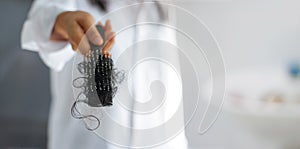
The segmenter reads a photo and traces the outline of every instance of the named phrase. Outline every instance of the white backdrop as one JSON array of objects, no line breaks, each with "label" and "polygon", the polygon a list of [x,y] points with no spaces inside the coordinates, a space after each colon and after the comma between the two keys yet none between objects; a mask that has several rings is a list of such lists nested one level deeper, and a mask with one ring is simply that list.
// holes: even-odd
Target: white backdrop
[{"label": "white backdrop", "polygon": [[[300,58],[300,1],[294,0],[230,0],[188,0],[177,2],[177,5],[186,9],[195,15],[205,23],[210,29],[216,38],[222,50],[226,65],[227,73],[241,69],[255,69],[260,67],[267,69],[274,67],[287,67],[289,63]],[[266,147],[248,132],[247,130],[243,129],[241,124],[225,112],[220,115],[218,120],[208,133],[201,136],[196,134],[198,128],[198,124],[193,124],[187,128],[187,134],[192,148],[234,149],[247,148],[264,148]],[[182,18],[176,18],[183,27],[185,23],[191,23]],[[192,28],[184,28],[187,30],[197,30],[197,25]],[[185,44],[179,40],[179,44]]]}]

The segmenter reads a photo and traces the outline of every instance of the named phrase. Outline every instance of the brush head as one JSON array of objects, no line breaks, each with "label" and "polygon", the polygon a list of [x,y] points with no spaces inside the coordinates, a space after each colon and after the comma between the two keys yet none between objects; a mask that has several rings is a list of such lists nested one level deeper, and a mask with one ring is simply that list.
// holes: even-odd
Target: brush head
[{"label": "brush head", "polygon": [[97,58],[91,58],[88,63],[89,65],[86,66],[87,70],[87,81],[85,94],[87,98],[87,103],[88,105],[93,107],[110,106],[113,104],[112,98],[113,98],[117,89],[116,83],[114,82],[113,77],[114,72],[113,67],[113,62],[111,58],[107,58],[100,54],[99,54]]},{"label": "brush head", "polygon": [[[104,45],[98,46],[95,45],[91,42],[89,42],[91,49],[88,55],[84,57],[84,61],[78,64],[78,71],[83,75],[85,82],[83,86],[79,87],[83,89],[83,93],[87,99],[85,101],[89,106],[94,107],[110,106],[113,105],[113,98],[117,90],[117,84],[121,82],[122,78],[124,77],[121,72],[117,72],[113,65],[113,60],[104,56],[101,51]],[[104,37],[104,31],[101,26],[96,25],[96,28],[103,38],[103,41],[105,41]]]}]

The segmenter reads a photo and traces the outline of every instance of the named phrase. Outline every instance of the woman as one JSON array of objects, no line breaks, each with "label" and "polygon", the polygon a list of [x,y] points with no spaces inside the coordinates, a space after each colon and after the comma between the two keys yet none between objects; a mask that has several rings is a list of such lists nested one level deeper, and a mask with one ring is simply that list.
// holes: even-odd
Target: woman
[{"label": "woman", "polygon": [[[88,40],[97,45],[106,44],[103,54],[110,58],[110,50],[115,51],[113,47],[114,43],[114,32],[112,31],[113,21],[99,22],[98,24],[102,26],[105,31],[105,39],[110,39],[103,42],[103,39],[93,26],[96,23],[94,18],[99,18],[105,15],[108,10],[116,10],[122,7],[137,3],[135,1],[129,0],[101,0],[97,1],[79,0],[66,0],[62,1],[58,0],[36,0],[33,4],[27,19],[24,24],[22,34],[22,48],[38,52],[45,64],[51,68],[51,84],[52,100],[49,119],[48,140],[48,149],[70,149],[123,148],[111,142],[107,142],[86,129],[84,125],[77,120],[71,117],[70,112],[71,106],[74,101],[72,89],[72,60],[76,52],[85,55],[89,50]],[[169,142],[153,147],[154,148],[173,148],[183,149],[187,147],[186,139],[183,132]],[[158,19],[161,15],[157,15],[162,10],[161,6],[156,9],[148,8],[144,7],[145,11],[137,9],[129,10],[133,12],[131,17],[126,14],[119,17],[127,20],[131,20],[138,14],[153,16]],[[128,139],[127,147],[131,148],[133,140],[130,132],[126,132],[123,137]],[[116,117],[124,118],[128,121],[134,121],[131,115],[125,115],[115,111]],[[119,135],[116,131],[106,130],[113,135]],[[131,36],[126,39],[123,42],[131,41],[135,37]],[[174,41],[176,35],[172,34],[171,40]],[[82,38],[86,32],[87,39],[86,39]],[[121,41],[116,40],[116,44]],[[89,28],[91,32],[87,32]],[[138,3],[143,5],[143,2]]]}]

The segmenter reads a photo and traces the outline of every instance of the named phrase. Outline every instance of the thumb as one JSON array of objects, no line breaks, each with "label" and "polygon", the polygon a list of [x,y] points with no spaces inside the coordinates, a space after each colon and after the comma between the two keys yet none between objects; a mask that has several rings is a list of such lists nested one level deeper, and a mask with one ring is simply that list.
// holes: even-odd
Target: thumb
[{"label": "thumb", "polygon": [[78,22],[83,29],[86,34],[87,38],[94,44],[98,46],[101,46],[103,43],[103,39],[100,34],[97,30],[95,24],[95,22],[92,16],[88,17],[85,17],[87,18],[83,20]]}]

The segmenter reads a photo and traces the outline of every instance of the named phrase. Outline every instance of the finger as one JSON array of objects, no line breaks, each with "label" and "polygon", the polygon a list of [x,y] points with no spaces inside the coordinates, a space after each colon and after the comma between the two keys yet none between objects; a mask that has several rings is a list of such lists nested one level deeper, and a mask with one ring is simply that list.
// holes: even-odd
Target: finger
[{"label": "finger", "polygon": [[112,47],[111,45],[114,43],[108,42],[107,42],[106,46],[102,48],[101,53],[104,55],[108,55],[109,54]]},{"label": "finger", "polygon": [[88,52],[90,48],[90,47],[82,29],[78,24],[75,24],[73,28],[72,26],[72,30],[69,31],[69,39],[72,46],[73,50],[79,51],[79,53],[84,54]]},{"label": "finger", "polygon": [[90,50],[90,45],[89,47],[88,41],[86,37],[84,37],[80,40],[82,41],[78,44],[78,43],[77,39],[72,39],[71,37],[70,42],[73,50],[78,52],[83,55],[87,55]]},{"label": "finger", "polygon": [[81,41],[78,48],[78,52],[83,55],[85,56],[89,56],[88,55],[90,51],[90,46],[86,35],[85,34]]},{"label": "finger", "polygon": [[98,46],[101,46],[103,43],[103,39],[100,34],[97,30],[94,24],[94,21],[92,17],[88,17],[83,21],[84,20],[80,21],[82,20],[79,21],[80,27],[81,25],[83,29],[86,34],[87,38],[94,44]]},{"label": "finger", "polygon": [[103,39],[98,31],[94,25],[87,31],[87,32],[86,34],[89,40],[94,44],[98,46],[101,46],[103,43]]},{"label": "finger", "polygon": [[100,21],[96,24],[102,27],[104,30],[104,24],[103,26],[102,21],[101,23]]},{"label": "finger", "polygon": [[107,52],[103,54],[105,56],[103,57],[110,58],[111,56],[112,55],[108,52]]},{"label": "finger", "polygon": [[101,54],[109,53],[109,52],[112,48],[112,46],[114,43],[115,42],[114,37],[115,33],[114,32],[110,32],[107,36],[108,36],[106,41],[101,51],[103,53]]},{"label": "finger", "polygon": [[113,39],[114,41],[115,33],[116,32],[109,32],[107,35],[107,41],[112,40]]},{"label": "finger", "polygon": [[75,44],[76,43],[70,40],[69,41],[70,43],[73,50],[73,51],[77,51],[77,47],[79,47]]},{"label": "finger", "polygon": [[108,54],[104,54],[105,59],[106,58],[110,58],[110,53],[106,53]]},{"label": "finger", "polygon": [[108,32],[106,30],[104,25],[99,21],[97,24],[98,25],[103,29],[105,38],[104,37],[101,39],[105,40],[104,43],[107,39],[107,36]]},{"label": "finger", "polygon": [[114,36],[115,34],[116,33],[112,32],[108,35],[108,37],[104,46],[105,47],[110,46],[112,43],[113,45],[115,41]]},{"label": "finger", "polygon": [[111,38],[109,36],[112,31],[112,28],[110,20],[107,20],[106,22],[105,29],[106,27],[105,32],[105,36],[108,40],[109,39]]},{"label": "finger", "polygon": [[114,40],[110,40],[106,45],[104,51],[109,52],[110,52],[110,51],[112,48],[115,42]]},{"label": "finger", "polygon": [[105,24],[105,30],[112,30],[111,21],[109,20],[107,20]]},{"label": "finger", "polygon": [[112,55],[108,52],[107,52],[103,54],[106,58],[110,58],[111,56]]},{"label": "finger", "polygon": [[114,39],[112,39],[107,42],[102,50],[102,53],[105,54],[109,54],[115,42]]}]

